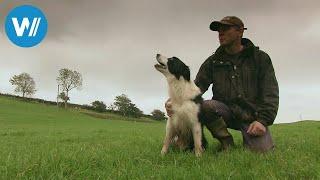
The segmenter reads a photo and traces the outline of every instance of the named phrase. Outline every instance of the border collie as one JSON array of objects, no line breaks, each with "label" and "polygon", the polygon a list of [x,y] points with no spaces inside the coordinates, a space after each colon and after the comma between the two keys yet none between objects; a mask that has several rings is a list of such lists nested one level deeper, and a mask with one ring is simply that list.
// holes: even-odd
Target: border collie
[{"label": "border collie", "polygon": [[195,85],[193,81],[190,81],[190,72],[189,67],[184,64],[181,60],[176,57],[168,58],[159,54],[157,54],[156,58],[158,62],[154,67],[166,77],[169,88],[169,97],[172,104],[172,109],[175,113],[167,120],[166,129],[166,134],[164,139],[164,143],[160,154],[167,154],[170,144],[174,144],[180,148],[181,150],[192,149],[194,148],[195,155],[200,156],[203,151],[204,147],[207,143],[203,135],[203,127],[201,124],[198,116],[200,111],[200,106],[203,100],[201,96],[201,90]]}]

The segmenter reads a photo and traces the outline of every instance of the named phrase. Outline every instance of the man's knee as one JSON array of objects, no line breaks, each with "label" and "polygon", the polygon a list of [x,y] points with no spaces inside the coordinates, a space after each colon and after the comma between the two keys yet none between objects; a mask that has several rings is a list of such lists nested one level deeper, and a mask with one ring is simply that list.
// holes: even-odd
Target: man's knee
[{"label": "man's knee", "polygon": [[202,122],[206,124],[211,122],[214,121],[219,118],[219,116],[216,109],[215,104],[213,100],[205,100],[201,105],[200,117]]},{"label": "man's knee", "polygon": [[201,109],[205,112],[216,112],[216,108],[213,100],[204,100],[201,105]]}]

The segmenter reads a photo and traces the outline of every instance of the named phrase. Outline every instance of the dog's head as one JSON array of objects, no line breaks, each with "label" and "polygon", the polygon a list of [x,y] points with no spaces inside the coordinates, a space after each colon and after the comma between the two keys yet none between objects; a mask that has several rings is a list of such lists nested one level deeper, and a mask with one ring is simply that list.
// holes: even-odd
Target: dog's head
[{"label": "dog's head", "polygon": [[176,57],[168,58],[159,54],[157,54],[156,58],[158,62],[155,66],[156,69],[167,77],[174,75],[172,76],[179,80],[181,76],[182,78],[183,76],[184,80],[190,81],[190,71],[189,67],[184,64],[181,60]]}]

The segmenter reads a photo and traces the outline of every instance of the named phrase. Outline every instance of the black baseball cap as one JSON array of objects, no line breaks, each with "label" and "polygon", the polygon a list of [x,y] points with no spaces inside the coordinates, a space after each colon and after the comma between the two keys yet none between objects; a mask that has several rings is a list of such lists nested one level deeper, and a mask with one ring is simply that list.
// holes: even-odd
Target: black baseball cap
[{"label": "black baseball cap", "polygon": [[220,26],[236,26],[244,30],[247,30],[247,28],[245,28],[243,23],[241,19],[235,16],[227,16],[225,17],[219,21],[213,21],[210,25],[210,29],[213,31],[218,31]]}]

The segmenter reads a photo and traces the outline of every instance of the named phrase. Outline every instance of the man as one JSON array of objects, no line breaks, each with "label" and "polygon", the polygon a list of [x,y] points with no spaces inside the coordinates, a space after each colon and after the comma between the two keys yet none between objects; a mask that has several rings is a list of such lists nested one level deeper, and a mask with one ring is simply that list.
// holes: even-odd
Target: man
[{"label": "man", "polygon": [[[249,39],[242,38],[245,28],[243,23],[238,17],[232,16],[228,16],[219,21],[213,21],[210,25],[210,30],[218,32],[219,36],[220,47],[202,64],[195,80],[195,84],[205,93],[210,85],[213,84],[212,90],[213,94],[212,100],[207,100],[203,102],[202,107],[201,119],[213,136],[219,140],[223,149],[226,149],[234,144],[232,136],[226,129],[230,128],[241,131],[243,138],[243,142],[244,146],[254,151],[263,152],[273,149],[274,146],[268,126],[272,125],[277,114],[279,102],[279,92],[274,70],[270,57],[253,44]],[[170,99],[166,103],[166,109],[169,117],[174,113],[171,108]]]}]

